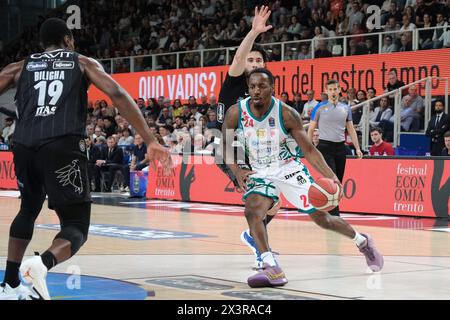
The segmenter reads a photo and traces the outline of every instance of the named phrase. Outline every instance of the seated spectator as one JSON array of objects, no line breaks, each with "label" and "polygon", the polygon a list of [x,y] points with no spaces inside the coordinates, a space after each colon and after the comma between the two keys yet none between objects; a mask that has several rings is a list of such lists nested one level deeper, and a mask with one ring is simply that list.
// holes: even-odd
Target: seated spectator
[{"label": "seated spectator", "polygon": [[5,142],[5,143],[9,143],[10,137],[11,136],[13,135],[15,128],[15,123],[13,118],[11,117],[7,117],[4,121],[4,127],[2,131],[2,135],[0,135],[4,138]]},{"label": "seated spectator", "polygon": [[122,137],[119,139],[118,144],[120,146],[129,146],[134,144],[134,139],[132,135],[131,134],[131,130],[128,128],[126,128],[122,130]]},{"label": "seated spectator", "polygon": [[444,140],[445,146],[442,150],[442,151],[441,155],[443,156],[450,157],[450,131],[447,131],[444,135]]},{"label": "seated spectator", "polygon": [[317,147],[319,143],[319,130],[317,129],[315,129],[313,133],[313,136],[312,141],[315,147]]},{"label": "seated spectator", "polygon": [[93,138],[94,142],[95,141],[100,137],[102,137],[106,138],[106,133],[104,133],[102,129],[98,126],[97,126],[94,131]]},{"label": "seated spectator", "polygon": [[[402,131],[411,132],[418,132],[420,127],[419,116],[415,110],[412,105],[412,98],[409,96],[405,96],[402,102],[400,119],[401,121],[401,129]],[[393,122],[392,117],[391,118],[391,122]]]},{"label": "seated spectator", "polygon": [[174,120],[177,117],[181,116],[182,112],[182,105],[180,99],[175,99],[173,104],[172,117]]},{"label": "seated spectator", "polygon": [[401,45],[399,49],[397,50],[400,52],[412,51],[412,41],[408,39],[410,38],[407,34],[403,34],[400,39]]},{"label": "seated spectator", "polygon": [[291,106],[300,114],[298,115],[302,115],[304,107],[304,105],[302,101],[302,97],[300,92],[299,92],[294,95],[294,99]]},{"label": "seated spectator", "polygon": [[95,186],[95,190],[100,190],[101,172],[107,172],[109,173],[105,191],[107,192],[111,192],[111,188],[117,171],[123,171],[123,150],[117,146],[115,139],[112,136],[107,139],[107,148],[102,151],[101,159],[96,160],[96,165],[94,174]]},{"label": "seated spectator", "polygon": [[303,112],[302,116],[303,120],[309,120],[311,112],[318,103],[318,101],[314,99],[315,91],[313,90],[308,90],[306,94],[307,96],[307,100],[304,104],[303,108]]},{"label": "seated spectator", "polygon": [[388,97],[384,97],[380,99],[380,106],[375,108],[370,114],[369,116],[369,120],[370,126],[375,127],[379,125],[380,121],[384,120],[388,120],[391,118],[393,111],[392,113],[392,108],[393,107],[389,106],[389,101]]},{"label": "seated spectator", "polygon": [[209,111],[208,114],[206,126],[206,128],[211,129],[217,128],[217,116],[215,111]]},{"label": "seated spectator", "polygon": [[168,124],[170,124],[173,122],[168,123],[167,121],[169,120],[172,121],[172,117],[170,116],[169,109],[165,107],[165,108],[162,109],[161,115],[158,119],[156,123],[156,125],[161,126],[159,127],[164,126]]},{"label": "seated spectator", "polygon": [[433,46],[433,39],[432,41],[434,30],[430,28],[434,27],[434,25],[431,20],[431,18],[429,14],[424,14],[423,19],[423,28],[425,28],[425,30],[419,30],[419,42],[421,49],[431,49]]},{"label": "seated spectator", "polygon": [[166,146],[170,145],[169,144],[169,140],[171,133],[172,133],[170,129],[171,129],[170,126],[167,125],[159,127],[159,133],[165,143],[163,144]]},{"label": "seated spectator", "polygon": [[190,111],[191,115],[195,118],[197,122],[199,122],[201,117],[203,116],[198,110],[198,106],[197,104],[194,104],[190,105]]},{"label": "seated spectator", "polygon": [[186,105],[182,107],[182,111],[181,116],[183,120],[184,123],[188,123],[191,118],[191,115],[196,122],[195,117],[192,116],[188,105]]},{"label": "seated spectator", "polygon": [[307,44],[301,44],[300,48],[300,52],[298,54],[297,58],[298,60],[302,60],[311,59],[312,57],[310,51],[309,45]]},{"label": "seated spectator", "polygon": [[137,105],[143,115],[145,115],[147,108],[147,106],[145,104],[145,100],[142,98],[138,98],[137,101]]},{"label": "seated spectator", "polygon": [[287,92],[283,92],[282,91],[280,100],[284,103],[290,106],[293,104],[291,103],[293,102],[289,101],[289,94]]},{"label": "seated spectator", "polygon": [[450,48],[450,29],[447,29],[441,36],[438,40],[440,44],[441,43],[442,43],[442,47],[446,48]]},{"label": "seated spectator", "polygon": [[418,93],[417,86],[413,85],[408,88],[408,95],[403,98],[404,100],[407,96],[411,98],[411,107],[414,111],[415,112],[417,117],[420,121],[421,122],[421,126],[423,127],[423,123],[424,113],[425,107],[424,100]]},{"label": "seated spectator", "polygon": [[369,150],[369,154],[372,156],[385,155],[390,156],[394,156],[395,152],[391,144],[388,143],[384,141],[383,142],[382,131],[380,128],[376,127],[370,130],[370,136],[373,143],[373,144]]},{"label": "seated spectator", "polygon": [[140,171],[147,166],[148,166],[148,161],[146,157],[147,151],[147,147],[142,138],[139,134],[136,134],[135,139],[135,148],[134,148],[131,160],[130,169],[132,171]]},{"label": "seated spectator", "polygon": [[397,51],[397,47],[391,35],[387,35],[384,37],[383,44],[383,45],[381,49],[381,53],[390,53],[395,52]]},{"label": "seated spectator", "polygon": [[[89,185],[92,189],[92,182],[94,181],[95,169],[97,160],[101,159],[103,152],[103,148],[106,142],[105,138],[104,137],[100,137],[98,138],[96,143],[92,140],[90,136],[88,136],[85,140],[86,146],[86,150],[88,162],[88,173]],[[94,190],[98,192],[101,189],[96,189]]]},{"label": "seated spectator", "polygon": [[203,114],[201,115],[206,115],[207,112],[210,106],[210,105],[207,100],[207,96],[205,94],[201,94],[201,103],[198,108],[199,113]]},{"label": "seated spectator", "polygon": [[182,117],[181,116],[177,116],[175,119],[174,124],[173,123],[174,130],[178,130],[177,131],[182,129],[182,128],[186,127],[186,125],[183,121]]},{"label": "seated spectator", "polygon": [[443,44],[443,43],[440,39],[446,30],[447,24],[442,13],[438,13],[436,17],[436,27],[442,27],[440,28],[434,29],[432,40],[433,42],[433,48],[436,49],[442,48]]},{"label": "seated spectator", "polygon": [[325,40],[319,40],[318,43],[318,48],[315,52],[315,58],[323,58],[332,57],[332,53],[328,50],[327,45]]},{"label": "seated spectator", "polygon": [[207,111],[211,110],[216,112],[217,114],[217,105],[218,105],[217,101],[217,97],[213,94],[211,94],[209,98],[209,110]]},{"label": "seated spectator", "polygon": [[117,126],[115,122],[114,118],[113,118],[109,116],[105,116],[107,117],[103,117],[104,127],[104,131],[106,135],[107,138],[111,136],[116,133],[116,128]]}]

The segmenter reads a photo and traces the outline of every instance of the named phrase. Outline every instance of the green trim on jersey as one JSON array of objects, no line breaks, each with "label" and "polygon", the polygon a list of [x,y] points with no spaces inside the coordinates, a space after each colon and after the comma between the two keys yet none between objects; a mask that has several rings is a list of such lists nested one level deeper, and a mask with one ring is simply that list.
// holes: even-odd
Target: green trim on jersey
[{"label": "green trim on jersey", "polygon": [[250,116],[255,120],[259,122],[260,122],[264,121],[267,117],[272,111],[273,107],[275,103],[275,101],[274,97],[271,97],[272,101],[270,106],[267,112],[266,112],[262,118],[259,118],[255,116],[252,112],[250,107],[249,102],[251,98],[248,98],[248,100],[246,102],[247,109],[249,113]]}]

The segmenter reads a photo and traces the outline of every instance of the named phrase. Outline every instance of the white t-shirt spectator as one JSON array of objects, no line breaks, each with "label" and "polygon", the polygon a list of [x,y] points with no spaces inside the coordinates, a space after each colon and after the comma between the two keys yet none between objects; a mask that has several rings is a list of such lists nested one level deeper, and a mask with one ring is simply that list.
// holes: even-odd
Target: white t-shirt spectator
[{"label": "white t-shirt spectator", "polygon": [[120,138],[118,144],[119,146],[124,145],[133,145],[134,143],[134,138],[131,136],[126,137],[128,138],[122,137]]},{"label": "white t-shirt spectator", "polygon": [[361,11],[353,12],[353,10],[349,16],[349,32],[351,32],[355,23],[361,24],[364,18],[364,14]]},{"label": "white t-shirt spectator", "polygon": [[406,28],[404,27],[406,26],[402,26],[399,31],[401,32],[404,31],[412,31],[416,29],[416,28],[415,24],[411,23],[410,22]]},{"label": "white t-shirt spectator", "polygon": [[319,102],[314,99],[310,101],[306,101],[304,105],[303,113],[302,117],[305,118],[310,118],[310,115],[308,115],[309,110],[312,110],[318,103]]},{"label": "white t-shirt spectator", "polygon": [[450,47],[450,29],[446,31],[440,36],[439,41],[443,41],[443,47]]}]

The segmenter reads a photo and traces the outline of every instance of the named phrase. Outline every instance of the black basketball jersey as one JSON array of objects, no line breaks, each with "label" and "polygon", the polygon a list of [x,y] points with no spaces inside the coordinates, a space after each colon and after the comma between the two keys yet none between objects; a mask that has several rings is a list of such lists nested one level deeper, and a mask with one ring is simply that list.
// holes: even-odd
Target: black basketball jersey
[{"label": "black basketball jersey", "polygon": [[17,107],[18,117],[13,138],[14,142],[29,147],[36,147],[60,137],[71,135],[86,136],[87,98],[88,83],[79,66],[79,53],[61,49],[46,52],[33,54],[25,59],[23,70],[20,76],[15,97]]},{"label": "black basketball jersey", "polygon": [[217,118],[218,128],[221,129],[224,119],[226,112],[231,106],[235,104],[240,100],[246,98],[248,95],[248,88],[247,79],[245,73],[237,77],[230,76],[228,72],[219,94],[219,102],[217,112]]}]

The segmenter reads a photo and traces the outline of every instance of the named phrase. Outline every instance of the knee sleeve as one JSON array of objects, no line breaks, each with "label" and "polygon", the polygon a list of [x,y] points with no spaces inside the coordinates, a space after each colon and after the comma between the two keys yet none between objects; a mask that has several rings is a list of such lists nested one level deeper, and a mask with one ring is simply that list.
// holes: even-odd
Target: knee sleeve
[{"label": "knee sleeve", "polygon": [[79,204],[56,208],[56,212],[60,220],[61,230],[54,239],[65,239],[71,243],[71,254],[73,255],[80,249],[83,244],[87,241],[90,221],[91,203],[81,203]]},{"label": "knee sleeve", "polygon": [[31,240],[33,234],[34,226],[35,221],[39,212],[35,214],[25,211],[22,208],[19,213],[14,220],[11,225],[10,230],[10,237],[27,240]]}]

